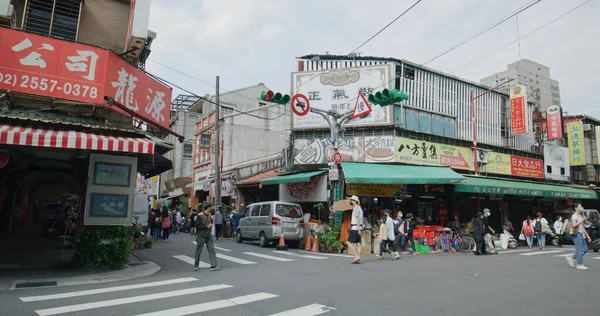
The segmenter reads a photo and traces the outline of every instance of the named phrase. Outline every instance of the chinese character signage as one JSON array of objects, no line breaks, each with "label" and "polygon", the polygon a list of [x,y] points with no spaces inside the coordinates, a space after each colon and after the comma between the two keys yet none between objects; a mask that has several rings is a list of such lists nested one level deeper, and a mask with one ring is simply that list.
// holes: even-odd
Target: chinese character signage
[{"label": "chinese character signage", "polygon": [[421,165],[440,166],[448,166],[455,169],[472,170],[472,150],[468,148],[430,142],[399,137],[396,137],[396,161],[400,163]]},{"label": "chinese character signage", "polygon": [[510,99],[511,121],[511,127],[513,135],[521,134],[525,134],[527,131],[527,114],[526,89],[524,85],[518,85],[510,88]]},{"label": "chinese character signage", "polygon": [[560,106],[556,105],[551,105],[546,111],[547,138],[550,140],[560,139],[563,137],[562,118],[562,111]]},{"label": "chinese character signage", "polygon": [[585,165],[585,159],[584,146],[583,127],[581,122],[572,122],[567,124],[568,138],[569,160],[571,166],[576,166]]},{"label": "chinese character signage", "polygon": [[[311,108],[328,111],[332,110],[341,113],[351,113],[354,109],[359,91],[366,97],[370,94],[388,88],[392,88],[393,83],[392,65],[379,65],[377,66],[336,69],[308,72],[298,72],[292,74],[292,94],[302,93],[309,98]],[[349,121],[348,126],[362,126],[389,125],[393,124],[392,116],[393,106],[383,107],[376,105],[372,105],[372,111],[367,115]],[[309,113],[304,116],[293,116],[293,129],[328,127],[328,123],[319,114]]]},{"label": "chinese character signage", "polygon": [[481,172],[484,173],[499,174],[535,178],[544,178],[544,171],[543,160],[539,159],[535,159],[512,155],[498,153],[492,152],[488,152],[488,163],[481,167]]},{"label": "chinese character signage", "polygon": [[0,89],[94,104],[104,104],[104,97],[108,96],[144,118],[144,120],[168,128],[170,117],[170,104],[172,90],[108,50],[82,44],[65,41],[6,28],[0,28],[0,50],[2,54],[0,61]]},{"label": "chinese character signage", "polygon": [[395,140],[394,136],[370,136],[364,138],[365,162],[371,163],[384,162],[396,162],[395,147]]},{"label": "chinese character signage", "polygon": [[[335,152],[333,148],[333,143],[330,138],[318,139],[314,139],[296,139],[294,142],[294,163],[299,165],[304,164],[326,164],[333,161],[333,156]],[[338,142],[338,151],[342,157],[342,161],[355,162],[365,162],[364,145],[364,141],[363,137],[352,137],[350,138],[340,138]]]},{"label": "chinese character signage", "polygon": [[376,184],[354,183],[346,184],[346,195],[368,196],[391,197],[400,197],[404,193],[405,189],[402,184]]}]

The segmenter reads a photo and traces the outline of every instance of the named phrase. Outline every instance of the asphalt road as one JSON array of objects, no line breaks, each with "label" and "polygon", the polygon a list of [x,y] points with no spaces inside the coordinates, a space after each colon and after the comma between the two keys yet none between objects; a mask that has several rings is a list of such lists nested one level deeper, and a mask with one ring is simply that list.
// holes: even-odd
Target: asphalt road
[{"label": "asphalt road", "polygon": [[[549,248],[544,252],[526,249],[506,252],[496,256],[479,256],[456,254],[405,256],[399,261],[377,261],[373,255],[363,256],[362,265],[351,265],[348,257],[313,254],[297,250],[278,252],[273,248],[261,248],[254,244],[240,244],[227,240],[217,242],[221,271],[211,272],[207,267],[195,272],[187,261],[193,258],[193,237],[186,235],[175,235],[166,243],[155,243],[154,248],[137,251],[138,256],[163,266],[161,270],[152,276],[133,280],[103,284],[5,291],[0,292],[0,315],[159,315],[163,316],[180,315],[296,315],[300,316],[321,315],[444,315],[528,315],[600,315],[600,303],[596,302],[600,267],[600,253],[587,254],[585,262],[591,269],[587,271],[580,271],[570,268],[563,256],[571,252],[571,248]],[[208,262],[207,254],[203,252],[202,261]]]}]

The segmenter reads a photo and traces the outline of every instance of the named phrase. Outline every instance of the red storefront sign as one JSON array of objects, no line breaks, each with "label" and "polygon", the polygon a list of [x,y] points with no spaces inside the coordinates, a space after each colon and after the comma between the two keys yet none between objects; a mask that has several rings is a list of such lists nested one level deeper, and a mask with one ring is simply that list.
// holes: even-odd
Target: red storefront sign
[{"label": "red storefront sign", "polygon": [[539,159],[534,159],[517,156],[511,156],[511,174],[517,176],[536,178],[544,178],[543,160]]},{"label": "red storefront sign", "polygon": [[33,34],[6,28],[0,28],[0,89],[94,104],[104,104],[104,97],[109,96],[130,109],[145,120],[169,128],[171,89],[126,62],[108,50]]},{"label": "red storefront sign", "polygon": [[560,106],[556,105],[551,105],[553,106],[548,107],[546,111],[547,136],[548,140],[563,139],[562,118],[562,112]]},{"label": "red storefront sign", "polygon": [[527,131],[527,109],[525,97],[526,93],[525,87],[521,85],[514,86],[510,90],[510,99],[511,119],[512,135],[525,134]]}]

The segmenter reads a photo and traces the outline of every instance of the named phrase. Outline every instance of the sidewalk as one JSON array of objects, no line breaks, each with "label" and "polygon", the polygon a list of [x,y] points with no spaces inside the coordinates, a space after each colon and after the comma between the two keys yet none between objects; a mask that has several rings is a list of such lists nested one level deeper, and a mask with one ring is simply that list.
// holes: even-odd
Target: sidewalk
[{"label": "sidewalk", "polygon": [[122,269],[117,270],[99,269],[76,269],[69,267],[39,268],[12,268],[0,269],[0,291],[5,290],[9,290],[46,287],[54,287],[75,285],[94,284],[121,281],[149,276],[159,271],[161,267],[153,262],[140,260],[132,250],[130,255],[128,264]]}]

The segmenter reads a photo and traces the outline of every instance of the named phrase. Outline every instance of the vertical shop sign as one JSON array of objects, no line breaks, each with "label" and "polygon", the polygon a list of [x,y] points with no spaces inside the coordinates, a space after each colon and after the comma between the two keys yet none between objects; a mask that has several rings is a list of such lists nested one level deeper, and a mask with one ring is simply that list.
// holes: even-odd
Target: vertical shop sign
[{"label": "vertical shop sign", "polygon": [[581,122],[572,122],[567,124],[568,136],[568,142],[570,165],[575,166],[585,165],[584,143],[583,127]]},{"label": "vertical shop sign", "polygon": [[512,135],[525,134],[527,131],[527,114],[526,91],[526,87],[522,85],[518,85],[510,88],[510,99],[511,119]]},{"label": "vertical shop sign", "polygon": [[562,112],[561,107],[557,105],[551,105],[546,111],[547,138],[549,140],[562,139],[563,135]]},{"label": "vertical shop sign", "polygon": [[341,181],[336,181],[335,184],[335,202],[339,201],[343,199],[343,195],[342,184],[339,182]]}]

